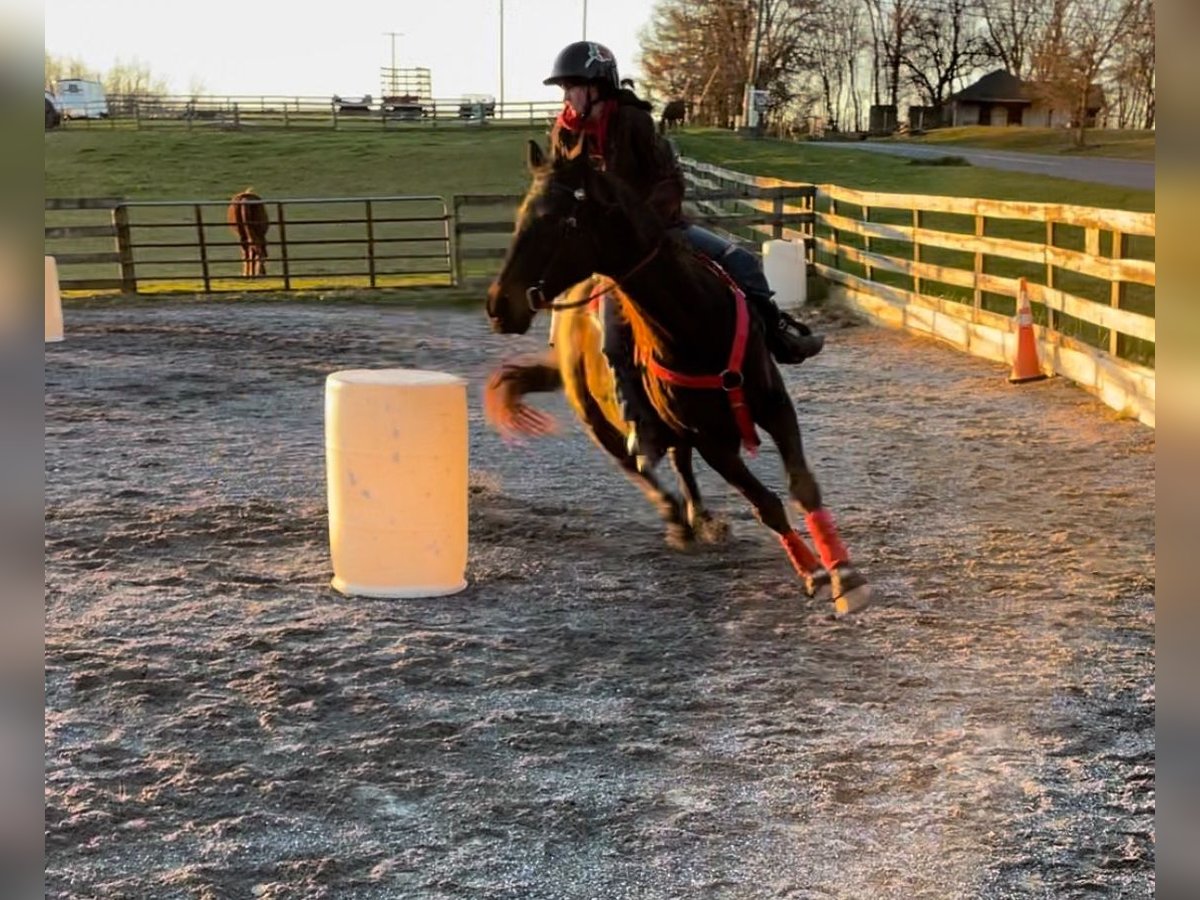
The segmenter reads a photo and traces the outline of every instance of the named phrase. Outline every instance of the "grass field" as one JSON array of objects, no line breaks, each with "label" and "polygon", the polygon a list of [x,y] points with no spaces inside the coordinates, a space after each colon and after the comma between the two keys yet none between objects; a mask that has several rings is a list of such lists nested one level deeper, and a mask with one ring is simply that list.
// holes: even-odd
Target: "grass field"
[{"label": "grass field", "polygon": [[[522,192],[529,183],[523,164],[526,139],[545,139],[544,129],[504,129],[409,131],[394,133],[252,132],[151,132],[92,130],[50,132],[45,135],[45,194],[49,197],[119,196],[131,199],[222,199],[249,185],[266,197],[343,196]],[[680,133],[676,141],[683,154],[741,171],[803,181],[901,193],[921,193],[1069,203],[1136,210],[1153,210],[1154,193],[974,167],[911,166],[906,159],[862,153],[836,158],[800,143],[744,140],[728,132],[706,129]]]},{"label": "grass field", "polygon": [[1075,132],[1059,128],[995,127],[972,126],[937,129],[918,136],[892,138],[893,141],[937,145],[957,146],[1045,154],[1060,154],[1142,160],[1155,159],[1156,132],[1148,130],[1093,129],[1086,132],[1085,147],[1075,147]]},{"label": "grass field", "polygon": [[[524,162],[526,140],[546,138],[544,128],[473,129],[434,129],[384,133],[279,131],[243,132],[143,132],[99,129],[50,132],[45,137],[45,196],[50,197],[121,197],[132,200],[221,200],[250,185],[266,198],[438,195],[449,201],[456,194],[521,194],[529,184]],[[1154,209],[1154,193],[970,166],[914,166],[906,159],[878,154],[833,155],[801,143],[745,140],[727,132],[712,129],[684,131],[675,138],[682,154],[747,173],[875,191],[1038,201],[1143,211]],[[1062,272],[1059,286],[1106,303],[1107,284]],[[211,212],[210,241],[224,241],[225,275],[236,273],[236,251],[216,209]],[[1000,222],[991,235],[1037,241],[1044,237],[1036,223]],[[1009,259],[988,259],[986,270],[995,274],[1026,275],[1039,281],[1044,275]],[[1153,314],[1153,290],[1130,290],[1131,307]],[[928,226],[969,233],[972,222],[930,216]],[[963,265],[956,250],[934,250],[925,257],[929,262]],[[1153,259],[1153,241],[1138,240],[1131,255]],[[73,250],[111,250],[111,239],[94,239]],[[876,241],[872,249],[904,255],[906,246]],[[1082,247],[1083,235],[1066,230],[1061,245]],[[76,224],[80,220],[48,212],[46,224]],[[503,220],[512,210],[495,208],[485,218]],[[879,272],[877,278],[901,285],[908,279]],[[962,290],[946,285],[946,297],[959,300]],[[278,289],[283,285],[270,280],[257,286]],[[99,212],[90,221],[107,222],[107,213]],[[878,221],[889,221],[887,210],[879,210]],[[504,234],[488,238],[503,243]],[[359,286],[351,279],[343,287]]]},{"label": "grass field", "polygon": [[971,166],[913,166],[907,158],[875,153],[833,153],[791,141],[745,139],[717,128],[682,132],[676,141],[683,154],[744,172],[818,184],[830,183],[862,190],[1061,203],[1140,211],[1154,210],[1154,192],[1081,182],[1045,176]]}]

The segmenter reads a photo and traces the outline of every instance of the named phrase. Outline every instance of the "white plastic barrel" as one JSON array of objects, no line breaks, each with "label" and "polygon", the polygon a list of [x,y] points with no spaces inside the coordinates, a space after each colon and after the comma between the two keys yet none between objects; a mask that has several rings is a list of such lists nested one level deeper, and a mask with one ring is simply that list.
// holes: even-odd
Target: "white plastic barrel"
[{"label": "white plastic barrel", "polygon": [[45,284],[44,288],[45,302],[45,343],[62,341],[64,337],[60,290],[56,261],[53,256],[45,256]]},{"label": "white plastic barrel", "polygon": [[791,240],[773,240],[762,242],[762,253],[764,274],[771,289],[775,294],[773,299],[780,308],[787,309],[802,306],[806,300],[806,273],[805,246],[802,238]]},{"label": "white plastic barrel", "polygon": [[357,370],[333,372],[325,381],[325,429],[330,538],[334,588],[343,594],[387,598],[428,597],[454,593],[465,587],[468,525],[468,441],[466,381],[448,373],[408,369]]}]

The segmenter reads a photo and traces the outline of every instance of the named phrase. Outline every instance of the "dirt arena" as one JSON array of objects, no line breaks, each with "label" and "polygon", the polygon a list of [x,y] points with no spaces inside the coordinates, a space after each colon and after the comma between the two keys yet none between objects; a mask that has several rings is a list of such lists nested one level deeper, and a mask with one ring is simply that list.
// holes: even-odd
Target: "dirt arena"
[{"label": "dirt arena", "polygon": [[[787,372],[811,462],[852,553],[875,586],[879,605],[844,622],[804,597],[775,539],[703,464],[700,484],[733,527],[728,544],[682,553],[667,550],[656,514],[570,419],[561,396],[536,399],[566,425],[559,436],[512,448],[483,424],[479,388],[498,359],[540,346],[546,323],[522,339],[490,335],[481,310],[246,302],[67,306],[65,343],[46,346],[46,896],[56,898],[864,898],[1151,897],[1154,890],[1154,694],[1155,432],[1122,419],[1062,379],[1011,387],[1004,369],[928,342],[825,315],[826,352]],[[336,369],[399,366],[455,371],[471,381],[470,587],[454,597],[403,601],[346,599],[330,589],[323,444],[323,378]],[[776,455],[767,447],[753,465],[776,490],[784,484]]]}]

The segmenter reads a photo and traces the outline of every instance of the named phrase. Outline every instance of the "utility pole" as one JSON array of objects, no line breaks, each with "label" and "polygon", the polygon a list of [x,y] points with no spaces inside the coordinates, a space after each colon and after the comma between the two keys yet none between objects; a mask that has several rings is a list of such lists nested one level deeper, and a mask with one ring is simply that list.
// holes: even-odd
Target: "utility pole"
[{"label": "utility pole", "polygon": [[383,34],[390,37],[391,41],[391,67],[389,71],[389,84],[390,86],[389,93],[395,94],[396,84],[396,37],[403,36],[404,33],[392,32],[384,32]]},{"label": "utility pole", "polygon": [[504,0],[499,0],[499,103],[496,114],[498,118],[503,118],[504,102]]},{"label": "utility pole", "polygon": [[587,0],[582,0],[582,39],[587,40]]},{"label": "utility pole", "polygon": [[[752,92],[756,89],[759,72],[759,59],[764,19],[764,10],[765,0],[758,0],[757,7],[752,62],[745,93],[743,113],[743,128],[749,128],[752,108],[754,97]],[[756,134],[761,133],[756,115],[754,129]]]}]

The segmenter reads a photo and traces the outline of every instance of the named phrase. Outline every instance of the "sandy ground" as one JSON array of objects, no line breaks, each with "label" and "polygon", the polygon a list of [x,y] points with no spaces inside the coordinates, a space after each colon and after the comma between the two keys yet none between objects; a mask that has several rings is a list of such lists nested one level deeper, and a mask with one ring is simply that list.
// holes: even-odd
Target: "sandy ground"
[{"label": "sandy ground", "polygon": [[[569,419],[562,435],[513,449],[486,429],[479,413],[479,386],[499,357],[539,347],[544,329],[522,338],[491,336],[479,311],[245,303],[67,308],[67,341],[46,347],[46,892],[48,897],[247,898],[894,898],[1152,896],[1154,887],[1154,431],[1122,420],[1062,379],[1013,388],[1004,369],[898,333],[830,321],[823,355],[788,371],[811,461],[852,552],[876,587],[880,605],[846,622],[804,598],[777,544],[738,497],[701,466],[702,485],[733,526],[728,544],[680,554],[666,549],[655,513]],[[471,379],[471,543],[468,590],[448,598],[408,601],[349,600],[331,591],[324,481],[323,379],[331,370],[360,367],[433,367]],[[774,488],[783,486],[776,455],[768,449],[753,465]],[[565,418],[561,396],[538,403]]]}]

